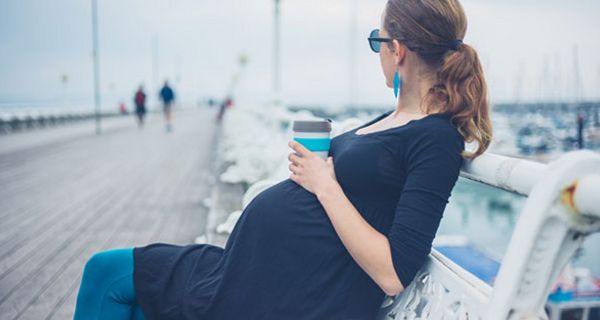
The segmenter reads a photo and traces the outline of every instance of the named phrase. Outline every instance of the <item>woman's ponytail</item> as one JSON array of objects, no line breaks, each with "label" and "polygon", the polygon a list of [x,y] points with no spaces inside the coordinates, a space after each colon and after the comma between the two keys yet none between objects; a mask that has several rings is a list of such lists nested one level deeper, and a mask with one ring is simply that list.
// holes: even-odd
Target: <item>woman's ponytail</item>
[{"label": "woman's ponytail", "polygon": [[485,152],[491,142],[492,132],[487,87],[482,68],[477,52],[470,46],[466,44],[459,44],[456,49],[448,51],[443,58],[441,65],[437,71],[437,82],[429,91],[426,100],[428,106],[452,115],[452,121],[467,143],[477,141],[477,149],[473,152],[464,151],[463,156],[467,158],[474,158]]}]

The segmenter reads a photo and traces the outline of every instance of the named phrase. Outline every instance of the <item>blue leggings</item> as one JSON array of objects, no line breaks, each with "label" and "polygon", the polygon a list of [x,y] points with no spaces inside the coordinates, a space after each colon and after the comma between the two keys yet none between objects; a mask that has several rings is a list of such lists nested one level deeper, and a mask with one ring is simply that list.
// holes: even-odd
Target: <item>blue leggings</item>
[{"label": "blue leggings", "polygon": [[84,269],[81,284],[77,298],[74,320],[123,319],[143,320],[144,318],[141,308],[136,304],[136,296],[133,281],[133,248],[127,248],[100,252],[93,255],[87,262]]}]

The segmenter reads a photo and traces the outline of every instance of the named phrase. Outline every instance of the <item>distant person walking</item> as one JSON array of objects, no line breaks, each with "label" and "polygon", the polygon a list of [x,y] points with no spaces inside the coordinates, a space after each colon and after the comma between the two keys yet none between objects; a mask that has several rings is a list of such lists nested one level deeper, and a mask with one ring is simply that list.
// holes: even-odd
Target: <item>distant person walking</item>
[{"label": "distant person walking", "polygon": [[121,103],[120,101],[118,107],[119,113],[121,113],[123,115],[127,115],[128,112],[125,104],[122,100]]},{"label": "distant person walking", "polygon": [[168,81],[166,81],[160,92],[160,98],[163,102],[163,109],[165,118],[166,126],[166,131],[171,133],[172,129],[171,116],[172,106],[175,99],[175,95],[173,89],[169,86]]},{"label": "distant person walking", "polygon": [[217,121],[220,122],[222,121],[225,111],[233,105],[233,100],[229,95],[220,105],[220,107],[217,116]]},{"label": "distant person walking", "polygon": [[144,91],[143,85],[140,85],[134,97],[135,108],[135,112],[138,120],[138,125],[140,128],[143,127],[144,123],[144,117],[146,113],[146,108],[145,104],[146,100],[146,95]]}]

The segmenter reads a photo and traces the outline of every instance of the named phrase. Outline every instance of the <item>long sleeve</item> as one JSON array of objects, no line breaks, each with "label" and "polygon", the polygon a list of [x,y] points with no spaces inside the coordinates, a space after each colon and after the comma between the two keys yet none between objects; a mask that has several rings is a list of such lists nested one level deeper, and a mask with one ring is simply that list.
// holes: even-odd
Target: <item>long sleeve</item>
[{"label": "long sleeve", "polygon": [[462,163],[461,152],[464,146],[463,140],[455,133],[450,133],[443,130],[436,132],[430,132],[407,147],[404,163],[407,176],[395,212],[391,228],[387,236],[390,243],[393,265],[396,272],[403,286],[407,287],[423,264],[431,249],[432,244],[446,205],[459,174]]}]

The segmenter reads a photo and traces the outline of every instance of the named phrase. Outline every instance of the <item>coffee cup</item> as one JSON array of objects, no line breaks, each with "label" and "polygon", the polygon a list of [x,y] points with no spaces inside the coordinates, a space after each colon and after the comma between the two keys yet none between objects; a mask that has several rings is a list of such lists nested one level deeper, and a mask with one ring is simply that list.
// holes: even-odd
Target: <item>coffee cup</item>
[{"label": "coffee cup", "polygon": [[324,160],[326,160],[329,154],[331,139],[331,133],[332,129],[331,124],[331,120],[327,119],[322,120],[298,120],[293,122],[293,132],[294,140],[302,144],[306,148],[316,154]]}]

